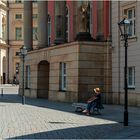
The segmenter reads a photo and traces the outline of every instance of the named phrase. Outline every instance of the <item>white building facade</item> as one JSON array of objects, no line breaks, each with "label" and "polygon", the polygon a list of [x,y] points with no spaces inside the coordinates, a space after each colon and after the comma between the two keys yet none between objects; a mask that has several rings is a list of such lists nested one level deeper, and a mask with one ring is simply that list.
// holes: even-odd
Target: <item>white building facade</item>
[{"label": "white building facade", "polygon": [[8,9],[7,6],[7,2],[5,1],[0,0],[0,84],[3,84],[7,83],[8,77],[8,51],[9,45],[6,43],[8,43],[7,40],[8,42],[7,36],[8,38],[7,34],[8,30],[7,25],[7,13]]}]

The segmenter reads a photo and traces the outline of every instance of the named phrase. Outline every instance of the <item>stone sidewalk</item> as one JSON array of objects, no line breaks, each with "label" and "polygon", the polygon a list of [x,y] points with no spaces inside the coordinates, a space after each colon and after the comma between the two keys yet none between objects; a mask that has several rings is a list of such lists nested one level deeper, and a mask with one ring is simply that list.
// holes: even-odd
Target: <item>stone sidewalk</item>
[{"label": "stone sidewalk", "polygon": [[129,107],[129,126],[123,126],[123,106],[111,105],[104,105],[105,109],[101,111],[101,115],[97,115],[87,116],[81,113],[75,113],[73,108],[70,103],[65,103],[53,102],[43,99],[32,99],[26,98],[26,104],[24,105],[21,104],[21,97],[17,95],[18,88],[16,87],[14,88],[5,90],[4,96],[0,96],[0,138],[3,139],[7,138],[20,139],[107,139],[112,139],[116,138],[123,139],[127,139],[131,138],[132,139],[136,138],[139,139],[140,137],[140,108]]}]

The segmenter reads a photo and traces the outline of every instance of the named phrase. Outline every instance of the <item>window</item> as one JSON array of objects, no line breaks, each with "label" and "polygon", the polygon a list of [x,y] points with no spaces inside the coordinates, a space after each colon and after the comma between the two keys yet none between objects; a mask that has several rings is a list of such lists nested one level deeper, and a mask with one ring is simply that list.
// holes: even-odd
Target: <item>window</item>
[{"label": "window", "polygon": [[22,14],[16,14],[15,17],[15,19],[22,19]]},{"label": "window", "polygon": [[32,17],[32,19],[37,19],[38,14],[37,16],[37,14],[33,14]]},{"label": "window", "polygon": [[19,72],[19,63],[16,63],[15,67],[16,67],[15,71],[16,69],[16,74],[20,73]]},{"label": "window", "polygon": [[65,16],[64,11],[66,7],[66,1],[55,1],[55,38],[57,39],[61,38],[59,39],[63,39],[65,35],[65,31],[64,22],[63,23],[65,17],[63,16]]},{"label": "window", "polygon": [[37,0],[32,0],[33,3],[37,3]]},{"label": "window", "polygon": [[33,40],[37,40],[37,27],[33,27]]},{"label": "window", "polygon": [[21,3],[23,1],[19,0],[15,0],[15,3]]},{"label": "window", "polygon": [[61,90],[65,91],[66,89],[66,77],[67,79],[66,70],[66,63],[62,63],[61,61],[60,66],[60,90]]},{"label": "window", "polygon": [[136,20],[135,15],[135,8],[133,7],[134,8],[125,9],[124,12],[126,16],[127,14],[128,19],[131,23],[131,27],[129,28],[129,32],[130,36],[135,36],[136,34],[136,32],[135,25],[136,27],[135,22],[135,18]]},{"label": "window", "polygon": [[26,88],[30,88],[30,66],[28,64],[26,67]]},{"label": "window", "polygon": [[22,28],[20,27],[16,27],[15,30],[15,39],[17,40],[21,40],[22,38]]},{"label": "window", "polygon": [[135,86],[135,67],[128,67],[128,87],[131,88],[131,87],[134,88]]},{"label": "window", "polygon": [[66,9],[66,42],[69,42],[69,11],[67,6]]},{"label": "window", "polygon": [[51,44],[51,18],[49,14],[48,16],[48,46],[52,45]]},{"label": "window", "polygon": [[5,40],[6,38],[6,18],[3,14],[2,21],[2,40]]}]

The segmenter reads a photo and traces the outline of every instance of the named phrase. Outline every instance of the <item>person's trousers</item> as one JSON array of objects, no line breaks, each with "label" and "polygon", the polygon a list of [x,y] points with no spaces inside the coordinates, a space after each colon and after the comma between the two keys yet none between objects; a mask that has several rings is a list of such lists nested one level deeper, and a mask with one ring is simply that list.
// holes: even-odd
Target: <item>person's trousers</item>
[{"label": "person's trousers", "polygon": [[93,101],[87,104],[87,110],[90,111],[93,106],[93,109],[96,105],[96,102]]}]

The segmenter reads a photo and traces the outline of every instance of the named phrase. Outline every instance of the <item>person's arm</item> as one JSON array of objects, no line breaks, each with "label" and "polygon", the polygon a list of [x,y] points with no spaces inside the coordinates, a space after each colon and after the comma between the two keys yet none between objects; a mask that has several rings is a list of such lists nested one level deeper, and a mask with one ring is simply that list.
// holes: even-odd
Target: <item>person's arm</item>
[{"label": "person's arm", "polygon": [[91,97],[90,99],[88,99],[87,103],[88,101],[88,103],[93,101],[98,98],[95,96]]}]

